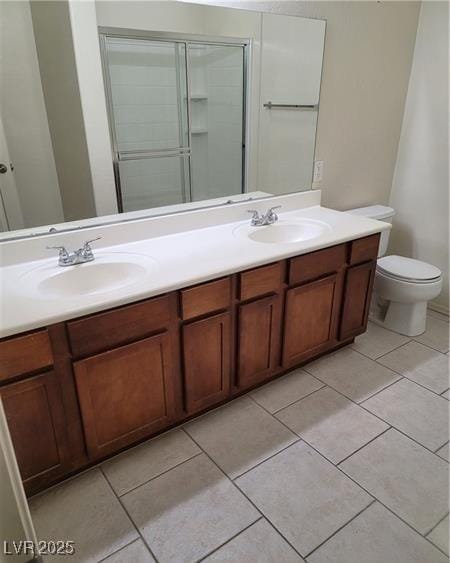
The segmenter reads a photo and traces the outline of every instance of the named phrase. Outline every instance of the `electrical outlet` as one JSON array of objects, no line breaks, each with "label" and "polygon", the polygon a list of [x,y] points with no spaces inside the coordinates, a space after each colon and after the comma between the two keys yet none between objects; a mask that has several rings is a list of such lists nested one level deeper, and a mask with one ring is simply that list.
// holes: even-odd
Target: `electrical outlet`
[{"label": "electrical outlet", "polygon": [[323,178],[323,174],[324,162],[323,160],[316,160],[314,163],[313,182],[321,182]]}]

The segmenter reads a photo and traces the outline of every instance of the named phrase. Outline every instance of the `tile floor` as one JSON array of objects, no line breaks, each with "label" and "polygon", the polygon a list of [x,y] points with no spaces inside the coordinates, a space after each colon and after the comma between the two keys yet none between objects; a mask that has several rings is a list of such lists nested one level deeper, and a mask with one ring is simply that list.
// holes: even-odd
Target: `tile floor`
[{"label": "tile floor", "polygon": [[448,466],[449,455],[448,430],[449,393],[448,318],[432,312],[425,335],[411,340],[372,324],[351,346],[318,360],[189,423],[141,445],[30,500],[31,510],[39,538],[74,539],[77,551],[70,561],[117,563],[180,563],[196,561],[246,563],[284,562],[337,563],[445,563],[449,549]]}]

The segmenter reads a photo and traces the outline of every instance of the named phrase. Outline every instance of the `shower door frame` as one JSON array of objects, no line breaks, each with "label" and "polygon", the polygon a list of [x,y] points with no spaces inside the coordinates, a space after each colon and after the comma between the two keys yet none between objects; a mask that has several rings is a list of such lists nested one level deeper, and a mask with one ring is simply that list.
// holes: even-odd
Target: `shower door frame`
[{"label": "shower door frame", "polygon": [[[189,62],[189,48],[191,44],[199,44],[219,46],[243,47],[242,139],[242,170],[241,193],[246,193],[249,161],[248,154],[248,132],[250,128],[249,117],[251,113],[250,102],[251,98],[250,85],[250,75],[252,51],[252,39],[218,36],[213,36],[184,33],[143,30],[98,26],[104,88],[108,117],[117,203],[119,213],[124,213],[120,176],[119,163],[128,160],[179,156],[187,161],[189,185],[189,202],[193,202],[192,197],[192,168],[191,164],[192,136],[191,88]],[[114,113],[111,84],[108,66],[106,42],[108,37],[124,39],[135,39],[173,43],[185,44],[187,105],[188,147],[135,151],[119,151],[114,119]],[[133,156],[126,156],[126,152],[130,152]],[[186,188],[182,191],[186,193]]]}]

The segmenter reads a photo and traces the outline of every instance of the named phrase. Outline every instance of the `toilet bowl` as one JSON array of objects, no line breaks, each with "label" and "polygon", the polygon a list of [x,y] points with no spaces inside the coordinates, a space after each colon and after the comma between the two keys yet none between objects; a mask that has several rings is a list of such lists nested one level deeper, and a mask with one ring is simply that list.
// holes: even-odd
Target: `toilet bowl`
[{"label": "toilet bowl", "polygon": [[[441,271],[436,267],[425,262],[397,255],[385,256],[388,244],[390,231],[385,231],[381,234],[370,316],[371,320],[393,331],[409,336],[416,336],[423,333],[426,328],[426,315],[428,301],[435,299],[440,294],[442,287],[442,280]],[[361,215],[383,221],[391,222],[395,212],[391,207],[376,205],[363,208],[349,210],[350,213]]]},{"label": "toilet bowl", "polygon": [[427,303],[439,295],[442,288],[442,279],[440,269],[424,262],[394,255],[378,259],[375,276],[373,304],[371,314],[372,319],[393,331],[409,336],[416,336],[423,333],[426,328],[426,317]]}]

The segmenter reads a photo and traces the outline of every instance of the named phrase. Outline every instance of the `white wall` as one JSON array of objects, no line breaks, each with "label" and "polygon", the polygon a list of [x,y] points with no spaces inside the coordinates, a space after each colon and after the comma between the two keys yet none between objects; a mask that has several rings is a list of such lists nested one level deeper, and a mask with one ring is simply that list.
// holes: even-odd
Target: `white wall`
[{"label": "white wall", "polygon": [[29,2],[0,2],[0,26],[1,48],[0,73],[1,103],[0,109],[8,150],[14,166],[14,176],[25,227],[30,227],[64,221],[63,213],[53,152],[40,77]]},{"label": "white wall", "polygon": [[448,42],[448,2],[423,2],[421,9],[413,62],[394,177],[390,203],[397,211],[390,241],[390,252],[401,254],[430,262],[440,268],[444,274],[444,289],[434,304],[441,310],[448,312],[449,304],[448,277],[449,245],[448,223],[449,219],[449,187],[448,164],[449,153],[448,132],[448,81],[449,77]]},{"label": "white wall", "polygon": [[327,20],[324,60],[315,158],[325,162],[323,181],[314,185],[322,190],[322,200],[325,205],[341,210],[376,203],[388,204],[389,199],[415,40],[420,3],[407,1],[293,1],[197,0],[202,3],[323,19]]},{"label": "white wall", "polygon": [[[68,1],[64,0],[57,1],[31,1],[31,13],[42,84],[59,183],[61,197],[65,219],[69,221],[92,217],[95,213],[91,171],[77,73]],[[26,187],[32,190],[32,182]]]}]

